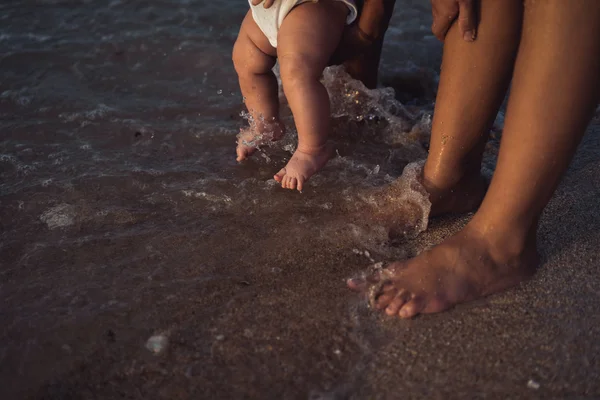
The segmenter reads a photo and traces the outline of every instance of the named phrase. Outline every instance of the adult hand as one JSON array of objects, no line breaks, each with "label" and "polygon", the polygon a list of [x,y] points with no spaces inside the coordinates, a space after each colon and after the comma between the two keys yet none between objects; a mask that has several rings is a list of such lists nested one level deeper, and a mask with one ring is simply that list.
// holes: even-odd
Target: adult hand
[{"label": "adult hand", "polygon": [[251,0],[251,4],[255,6],[263,2],[263,7],[266,8],[270,8],[273,4],[275,0],[264,0],[264,3],[263,0]]},{"label": "adult hand", "polygon": [[470,42],[474,41],[476,37],[477,31],[476,0],[431,0],[433,17],[432,32],[439,40],[443,41],[448,31],[457,18],[460,32],[464,40]]}]

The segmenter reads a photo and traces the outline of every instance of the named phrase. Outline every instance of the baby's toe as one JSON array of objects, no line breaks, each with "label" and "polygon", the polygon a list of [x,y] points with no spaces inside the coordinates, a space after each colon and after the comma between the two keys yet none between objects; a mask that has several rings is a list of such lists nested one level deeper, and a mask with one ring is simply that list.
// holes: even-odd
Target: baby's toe
[{"label": "baby's toe", "polygon": [[246,157],[246,154],[244,150],[240,147],[237,147],[236,150],[236,154],[237,156],[236,161],[241,162],[239,161],[243,161]]},{"label": "baby's toe", "polygon": [[283,179],[282,186],[283,188],[288,189],[290,188],[290,184],[291,178],[288,174],[286,174]]},{"label": "baby's toe", "polygon": [[274,175],[274,179],[278,182],[282,183],[283,179],[286,175],[286,169],[284,166],[278,173]]},{"label": "baby's toe", "polygon": [[291,177],[289,183],[289,187],[287,188],[294,190],[292,189],[296,189],[297,183],[297,179],[295,177]]}]

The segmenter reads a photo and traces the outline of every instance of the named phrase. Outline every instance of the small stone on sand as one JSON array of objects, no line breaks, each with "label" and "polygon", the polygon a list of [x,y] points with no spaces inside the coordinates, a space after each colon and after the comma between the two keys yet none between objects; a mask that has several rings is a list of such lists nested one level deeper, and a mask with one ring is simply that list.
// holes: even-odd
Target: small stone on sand
[{"label": "small stone on sand", "polygon": [[168,338],[164,335],[154,335],[149,338],[146,343],[146,348],[155,354],[158,354],[164,351],[168,345]]},{"label": "small stone on sand", "polygon": [[540,385],[539,383],[535,381],[530,379],[527,384],[527,387],[531,389],[535,389],[535,390],[539,389]]}]

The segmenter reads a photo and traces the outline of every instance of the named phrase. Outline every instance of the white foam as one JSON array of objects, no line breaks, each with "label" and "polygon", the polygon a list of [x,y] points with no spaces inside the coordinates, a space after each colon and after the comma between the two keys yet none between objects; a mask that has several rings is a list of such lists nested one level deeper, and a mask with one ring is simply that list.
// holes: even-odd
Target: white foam
[{"label": "white foam", "polygon": [[414,205],[419,212],[412,217],[411,225],[415,228],[411,235],[417,235],[427,229],[431,207],[431,203],[428,195],[425,189],[421,183],[420,178],[425,161],[421,160],[416,162],[411,163],[406,166],[401,177],[392,184],[398,189],[399,196],[397,198],[398,203],[408,205]]},{"label": "white foam", "polygon": [[203,191],[199,192],[191,190],[182,190],[182,192],[186,197],[190,197],[199,198],[212,202],[217,203],[232,203],[232,198],[226,195],[217,195],[204,192]]},{"label": "white foam", "polygon": [[49,229],[53,229],[72,225],[75,221],[76,215],[76,210],[74,206],[64,203],[62,203],[45,211],[40,217],[40,220],[45,223],[46,223]]},{"label": "white foam", "polygon": [[62,113],[58,116],[69,122],[80,120],[95,120],[100,119],[111,113],[114,113],[116,110],[103,104],[98,104],[96,108],[86,111],[71,113]]}]

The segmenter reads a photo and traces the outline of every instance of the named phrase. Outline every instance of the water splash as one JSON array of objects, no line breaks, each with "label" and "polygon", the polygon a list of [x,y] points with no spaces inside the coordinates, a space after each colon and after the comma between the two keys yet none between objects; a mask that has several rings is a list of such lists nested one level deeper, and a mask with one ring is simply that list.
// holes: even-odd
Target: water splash
[{"label": "water splash", "polygon": [[[369,89],[361,82],[352,78],[341,66],[333,66],[325,69],[321,81],[329,93],[333,131],[330,138],[367,137],[397,147],[402,147],[411,153],[423,155],[423,143],[430,135],[431,115],[423,111],[410,111],[396,99],[394,89],[390,87]],[[296,132],[293,117],[286,107],[282,107],[281,120],[288,134],[280,140],[279,125],[260,117],[256,118],[246,111],[241,111],[240,116],[248,123],[248,128],[242,130],[238,136],[238,141],[245,145],[254,146],[267,146],[293,153],[297,145]],[[286,106],[278,65],[274,71],[279,83],[280,102]]]},{"label": "water splash", "polygon": [[332,117],[350,117],[357,121],[383,119],[396,128],[403,130],[409,129],[417,116],[408,111],[395,97],[395,90],[390,87],[371,89],[366,88],[362,82],[351,78],[342,66],[334,66],[326,69],[323,74],[323,82],[329,93],[331,103]]},{"label": "water splash", "polygon": [[[400,234],[404,237],[413,238],[427,229],[431,207],[429,196],[421,182],[421,177],[424,164],[424,160],[416,162],[411,163],[406,166],[401,177],[395,181],[385,190],[381,192],[379,197],[375,196],[370,198],[377,206],[381,205],[383,214],[388,216],[390,220],[394,222],[395,235]],[[385,203],[397,205],[398,209],[394,215],[389,215],[390,210],[385,208]]]},{"label": "water splash", "polygon": [[[324,171],[311,177],[310,186],[332,189],[334,193],[320,193],[318,198],[304,198],[301,203],[312,210],[331,211],[332,215],[321,229],[324,237],[333,237],[337,243],[343,242],[352,247],[370,250],[377,254],[388,253],[390,240],[413,238],[426,229],[431,205],[427,193],[419,181],[423,162],[419,160],[426,156],[425,143],[429,136],[431,128],[431,114],[425,111],[410,111],[398,101],[392,88],[368,89],[359,81],[353,79],[340,67],[330,67],[324,71],[322,82],[329,93],[333,123],[333,131],[331,137],[338,147],[338,157],[330,160]],[[251,178],[244,184],[236,185],[241,192],[232,197],[238,203],[253,204],[252,213],[264,209],[286,207],[282,204],[285,200],[277,197],[266,199],[256,189],[278,190],[272,181],[265,182]],[[281,141],[272,141],[272,135],[256,135],[243,144],[257,144],[267,138],[269,149],[265,149],[264,158],[254,157],[259,162],[273,163],[278,161],[266,155],[271,152],[284,151],[290,154],[295,150],[297,141],[294,133],[293,120],[286,112],[287,108],[282,106],[282,122],[286,124],[287,135]],[[240,114],[247,122],[251,131],[258,124],[265,124],[264,119],[254,120],[251,114],[245,111]],[[335,218],[336,214],[341,212],[353,216],[352,220]],[[278,68],[274,70],[279,80]],[[325,209],[321,204],[330,204]]]}]

